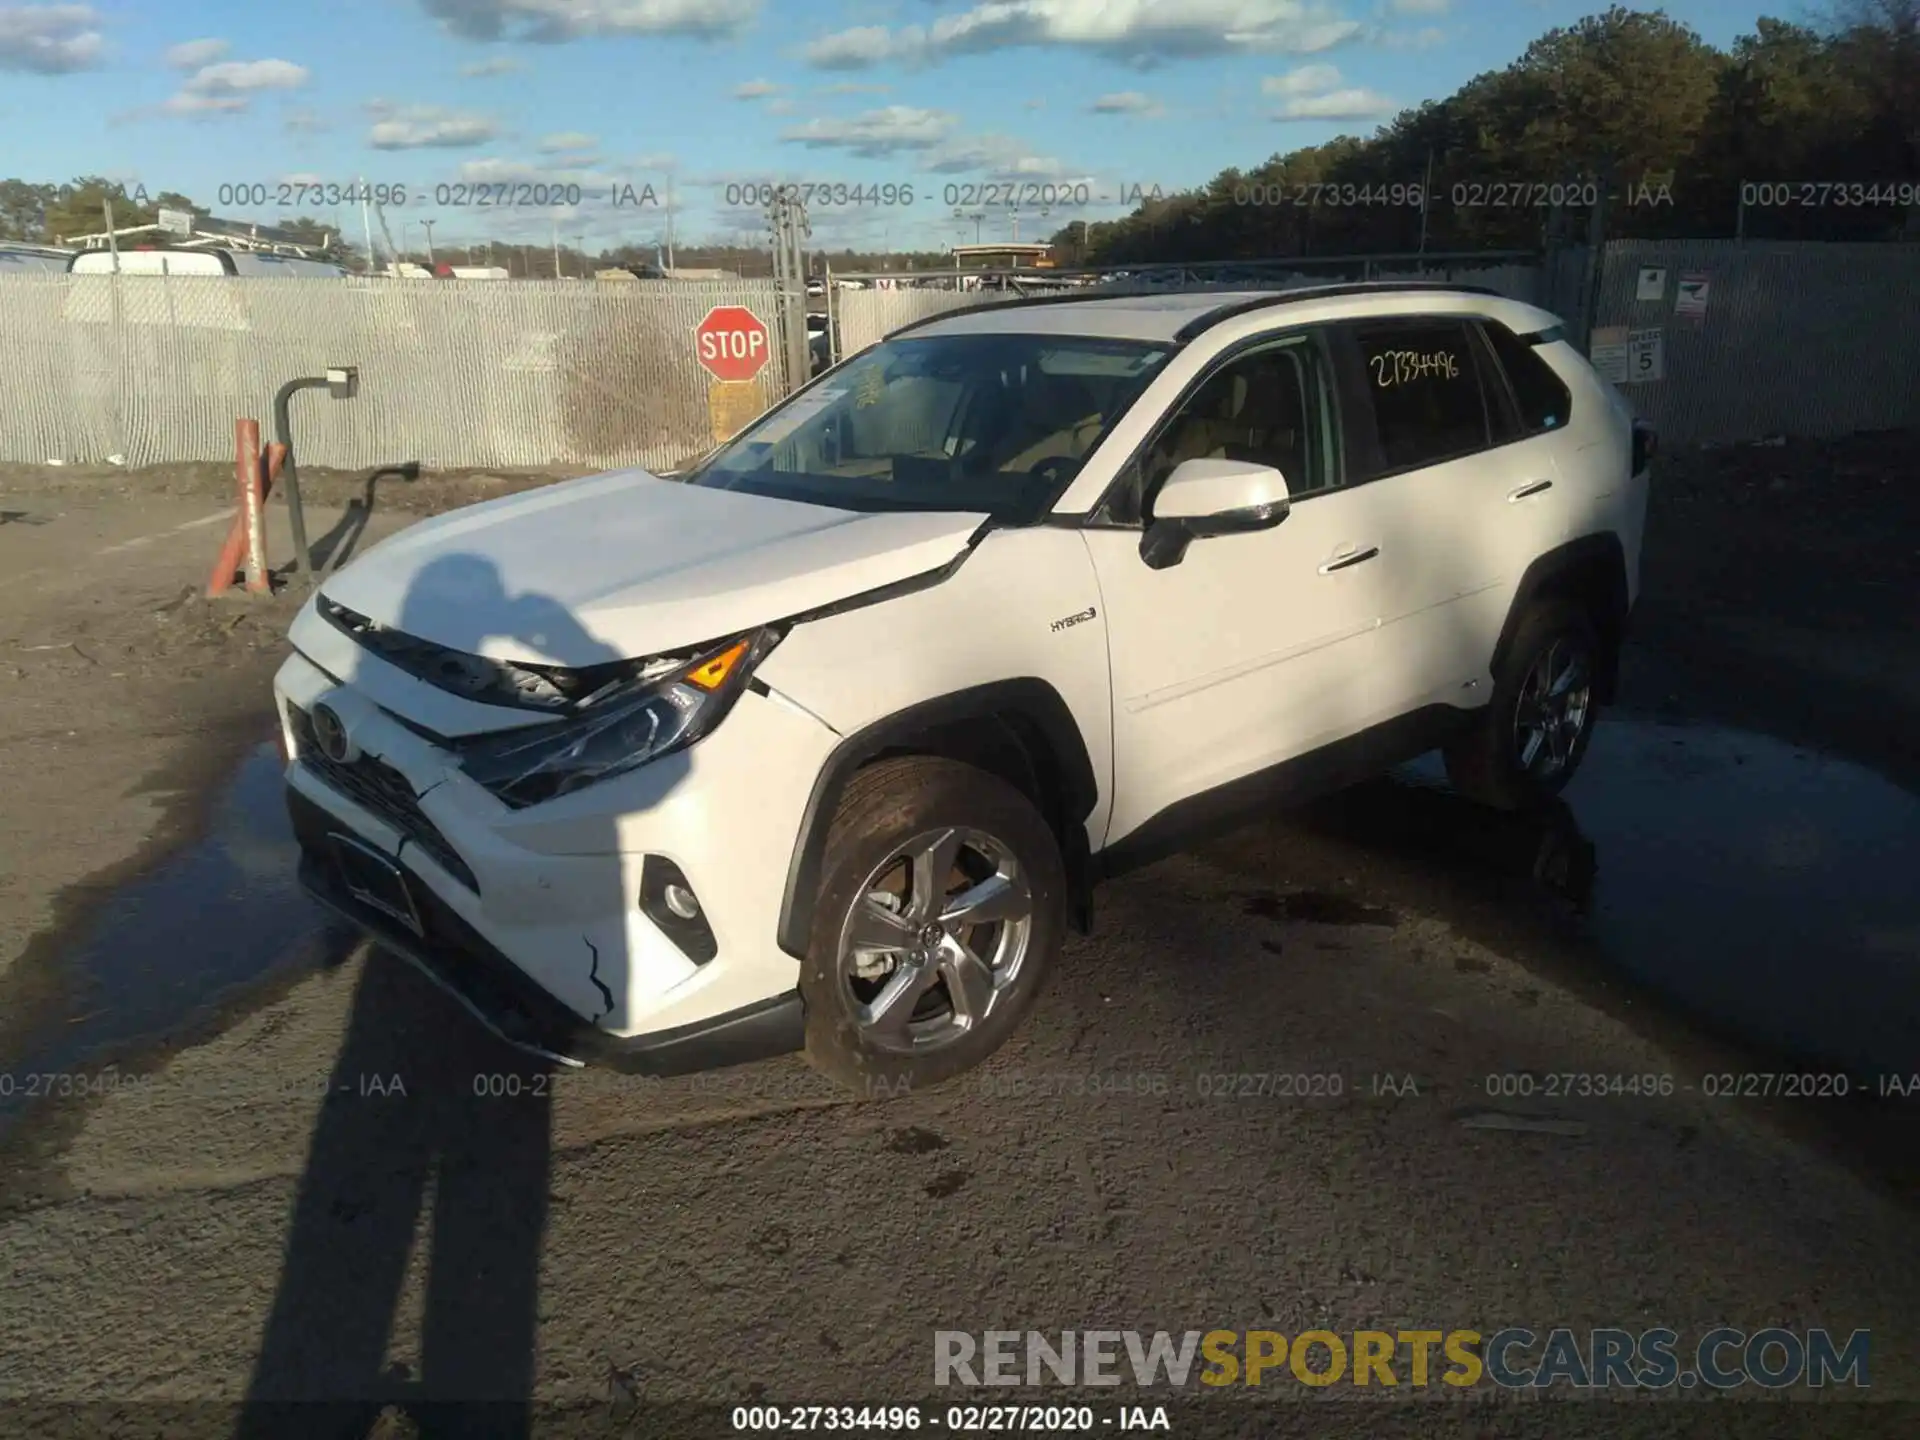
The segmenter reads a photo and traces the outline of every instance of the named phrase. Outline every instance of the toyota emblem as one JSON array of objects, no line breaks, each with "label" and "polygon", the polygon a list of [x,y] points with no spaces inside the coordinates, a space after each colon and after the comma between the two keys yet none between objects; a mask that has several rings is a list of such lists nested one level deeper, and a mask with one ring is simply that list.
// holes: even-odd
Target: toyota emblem
[{"label": "toyota emblem", "polygon": [[328,703],[322,702],[313,707],[311,718],[316,744],[322,755],[336,763],[344,763],[351,758],[353,748],[344,723],[338,713]]}]

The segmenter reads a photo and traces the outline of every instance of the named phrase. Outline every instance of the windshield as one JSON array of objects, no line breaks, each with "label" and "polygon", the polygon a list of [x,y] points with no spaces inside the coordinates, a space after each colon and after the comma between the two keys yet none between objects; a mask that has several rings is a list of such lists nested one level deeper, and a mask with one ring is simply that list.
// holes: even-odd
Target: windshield
[{"label": "windshield", "polygon": [[994,334],[911,337],[883,343],[814,384],[765,416],[687,476],[688,483],[857,510],[907,509],[977,511],[1020,523],[1039,518],[1068,484],[1092,450],[1171,353],[1165,346],[1075,337]]}]

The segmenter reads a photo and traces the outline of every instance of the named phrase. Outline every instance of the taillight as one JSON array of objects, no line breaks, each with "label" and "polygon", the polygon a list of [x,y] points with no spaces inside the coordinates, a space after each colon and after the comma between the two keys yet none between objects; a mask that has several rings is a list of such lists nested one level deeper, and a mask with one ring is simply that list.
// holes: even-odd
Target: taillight
[{"label": "taillight", "polygon": [[1632,463],[1632,474],[1637,476],[1644,472],[1657,451],[1657,432],[1650,422],[1643,420],[1635,420],[1633,426]]}]

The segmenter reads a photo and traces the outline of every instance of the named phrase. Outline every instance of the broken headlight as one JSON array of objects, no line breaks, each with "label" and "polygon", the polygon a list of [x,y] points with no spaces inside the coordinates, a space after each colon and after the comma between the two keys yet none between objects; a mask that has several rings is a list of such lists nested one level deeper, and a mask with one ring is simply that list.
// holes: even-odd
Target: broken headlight
[{"label": "broken headlight", "polygon": [[638,662],[576,703],[566,720],[476,738],[458,747],[464,772],[510,806],[525,808],[629,771],[697,741],[725,716],[758,663],[780,638],[776,631],[762,630],[695,653]]}]

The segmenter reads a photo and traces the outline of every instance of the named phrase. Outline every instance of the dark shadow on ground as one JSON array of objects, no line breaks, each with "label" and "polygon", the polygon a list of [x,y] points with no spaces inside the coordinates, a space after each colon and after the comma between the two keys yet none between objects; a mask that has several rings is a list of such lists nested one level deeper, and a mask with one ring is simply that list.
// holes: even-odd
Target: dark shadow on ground
[{"label": "dark shadow on ground", "polygon": [[[421,1436],[523,1436],[529,1433],[538,1311],[538,1271],[548,1203],[554,1066],[500,1042],[407,962],[376,948],[366,964],[299,1184],[282,1272],[236,1435],[244,1437],[367,1436],[385,1406],[401,1406]],[[527,645],[566,644],[570,653],[617,659],[557,603],[542,595],[508,593],[494,564],[478,556],[457,553],[430,562],[414,580],[395,627],[472,655],[498,636]],[[621,915],[617,845],[610,828],[587,908]],[[399,1313],[410,1275],[424,1271],[424,1310],[417,1352],[411,1349],[411,1311]],[[628,956],[604,952],[598,973],[623,994]]]}]

